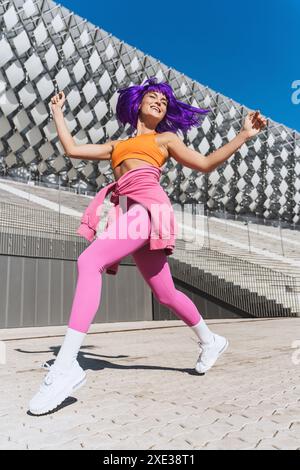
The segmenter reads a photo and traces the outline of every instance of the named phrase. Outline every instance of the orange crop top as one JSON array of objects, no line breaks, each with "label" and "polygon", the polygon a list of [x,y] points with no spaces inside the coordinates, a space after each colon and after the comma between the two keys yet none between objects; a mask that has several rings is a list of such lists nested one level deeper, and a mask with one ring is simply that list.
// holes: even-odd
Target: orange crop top
[{"label": "orange crop top", "polygon": [[114,147],[112,154],[112,167],[113,169],[123,161],[130,158],[137,158],[143,160],[152,164],[157,167],[161,166],[165,163],[166,159],[155,141],[155,135],[158,133],[149,133],[130,138],[124,141],[117,142]]}]

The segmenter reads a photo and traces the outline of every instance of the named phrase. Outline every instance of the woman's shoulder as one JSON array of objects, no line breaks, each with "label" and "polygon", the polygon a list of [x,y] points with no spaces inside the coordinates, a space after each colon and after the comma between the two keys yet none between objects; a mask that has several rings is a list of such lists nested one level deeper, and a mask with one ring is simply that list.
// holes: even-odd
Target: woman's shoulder
[{"label": "woman's shoulder", "polygon": [[160,133],[155,137],[158,137],[158,142],[160,145],[164,145],[168,150],[168,145],[171,143],[178,137],[176,133],[174,132],[169,131],[165,131],[165,132]]},{"label": "woman's shoulder", "polygon": [[170,131],[166,131],[161,134],[164,135],[164,137],[170,140],[170,141],[177,137],[178,137],[177,133]]},{"label": "woman's shoulder", "polygon": [[124,141],[124,139],[120,139],[116,140],[110,140],[106,142],[112,145],[112,150],[114,150],[114,149],[117,143],[118,144],[120,142]]}]

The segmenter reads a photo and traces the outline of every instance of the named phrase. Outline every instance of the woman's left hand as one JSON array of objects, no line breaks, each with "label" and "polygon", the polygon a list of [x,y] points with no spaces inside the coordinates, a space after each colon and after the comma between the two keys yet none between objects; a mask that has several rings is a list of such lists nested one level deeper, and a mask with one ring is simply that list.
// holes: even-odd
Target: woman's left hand
[{"label": "woman's left hand", "polygon": [[243,126],[243,132],[246,133],[247,137],[250,138],[258,134],[266,126],[267,122],[268,121],[264,118],[263,118],[258,109],[255,111],[249,112],[246,117]]}]

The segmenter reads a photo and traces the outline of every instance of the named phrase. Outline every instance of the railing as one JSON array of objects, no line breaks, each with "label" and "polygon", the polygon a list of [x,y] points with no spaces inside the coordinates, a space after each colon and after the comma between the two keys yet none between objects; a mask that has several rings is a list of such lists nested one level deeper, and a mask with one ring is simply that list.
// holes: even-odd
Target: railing
[{"label": "railing", "polygon": [[76,235],[76,231],[80,222],[79,218],[48,210],[34,208],[16,204],[0,202],[0,254],[4,254],[18,256],[25,256],[66,259],[75,260],[88,244],[83,238]]},{"label": "railing", "polygon": [[91,197],[95,195],[95,191],[90,191],[85,188],[81,188],[80,185],[75,186],[67,183],[60,184],[59,179],[58,182],[44,181],[39,177],[33,179],[29,177],[26,178],[15,175],[11,176],[8,174],[2,173],[0,177],[1,179],[13,182],[18,182],[24,184],[28,184],[29,186],[33,186],[46,188],[53,189],[58,192],[58,200],[61,192],[66,193],[72,193],[76,195],[91,196]]},{"label": "railing", "polygon": [[[299,240],[297,244],[299,248],[298,250],[299,262],[300,260],[300,225],[293,223],[289,223],[283,220],[279,216],[277,220],[273,219],[266,219],[261,217],[257,214],[254,216],[249,214],[243,215],[236,215],[231,214],[226,211],[220,211],[222,212],[206,210],[206,213],[208,220],[216,217],[224,220],[225,224],[229,221],[233,221],[242,222],[247,229],[248,240],[248,244],[249,252],[251,252],[251,229],[256,228],[258,233],[263,231],[263,228],[268,227],[276,229],[277,235],[280,239],[281,251],[282,255],[285,256],[285,250],[284,248],[287,242],[283,236],[283,229],[286,229],[290,231],[295,233],[295,237],[298,236]],[[252,244],[252,247],[256,246]]]}]

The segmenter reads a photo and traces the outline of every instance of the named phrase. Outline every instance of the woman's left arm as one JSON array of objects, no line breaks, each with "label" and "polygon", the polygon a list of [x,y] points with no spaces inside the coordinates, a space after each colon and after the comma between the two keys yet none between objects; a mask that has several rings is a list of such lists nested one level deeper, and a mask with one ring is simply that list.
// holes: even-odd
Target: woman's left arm
[{"label": "woman's left arm", "polygon": [[176,134],[172,134],[170,143],[168,144],[169,154],[177,160],[181,164],[190,168],[207,173],[211,172],[225,161],[248,140],[258,134],[266,125],[267,121],[260,115],[259,111],[254,111],[248,113],[245,119],[242,130],[238,133],[236,137],[226,144],[210,154],[206,156],[202,155],[198,152],[186,146]]},{"label": "woman's left arm", "polygon": [[245,119],[242,130],[238,133],[236,137],[226,144],[220,148],[208,155],[208,161],[209,171],[213,171],[217,167],[225,161],[248,140],[257,135],[266,125],[267,121],[260,115],[259,111],[254,111],[248,113]]}]

